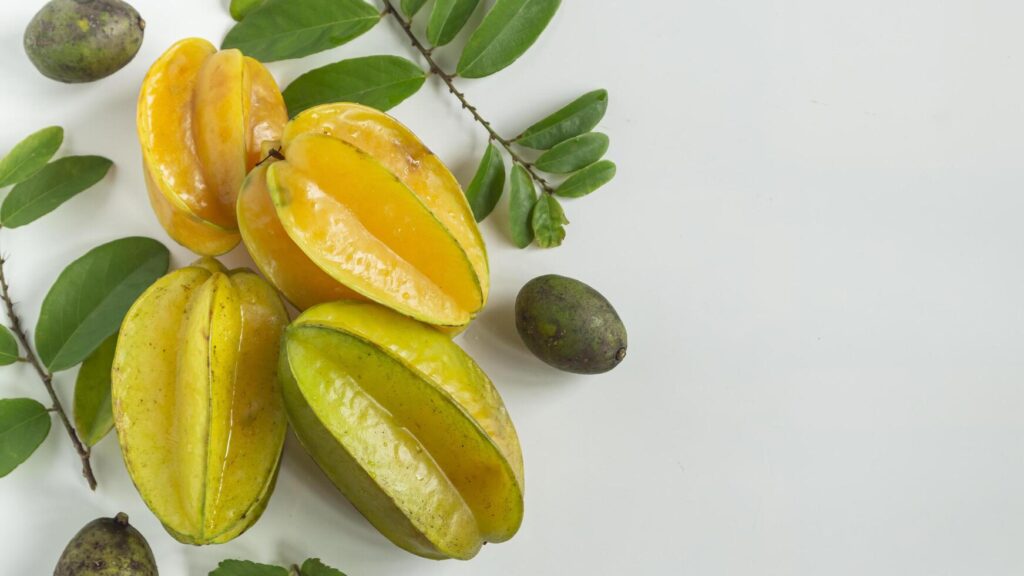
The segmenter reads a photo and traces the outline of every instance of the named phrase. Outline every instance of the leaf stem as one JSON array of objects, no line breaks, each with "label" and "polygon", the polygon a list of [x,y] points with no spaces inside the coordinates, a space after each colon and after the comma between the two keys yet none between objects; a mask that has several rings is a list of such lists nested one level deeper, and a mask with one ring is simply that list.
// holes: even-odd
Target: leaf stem
[{"label": "leaf stem", "polygon": [[97,484],[90,462],[90,450],[84,447],[74,427],[70,421],[55,391],[53,384],[53,374],[43,366],[33,348],[21,323],[20,317],[16,314],[8,283],[5,275],[4,266],[7,262],[7,257],[0,256],[0,297],[5,307],[11,329],[25,351],[25,360],[32,365],[43,384],[52,402],[52,406],[49,410],[57,413],[82,463],[82,473],[90,488],[95,491]]},{"label": "leaf stem", "polygon": [[513,141],[503,137],[497,133],[489,121],[483,118],[477,108],[468,101],[464,93],[456,87],[454,81],[457,75],[445,72],[437,63],[432,54],[434,49],[426,47],[413,32],[411,22],[403,17],[395,7],[391,0],[382,0],[384,7],[383,14],[392,16],[398,23],[411,42],[427,63],[431,74],[435,75],[444,82],[449,91],[484,129],[488,132],[490,140],[498,143],[505,149],[515,163],[522,166],[545,193],[551,194],[555,191],[550,183],[538,173],[533,164],[525,160],[512,147]]},{"label": "leaf stem", "polygon": [[271,148],[267,153],[265,157],[258,162],[257,162],[255,166],[260,166],[272,158],[278,160],[286,160],[285,156],[282,153],[280,148]]}]

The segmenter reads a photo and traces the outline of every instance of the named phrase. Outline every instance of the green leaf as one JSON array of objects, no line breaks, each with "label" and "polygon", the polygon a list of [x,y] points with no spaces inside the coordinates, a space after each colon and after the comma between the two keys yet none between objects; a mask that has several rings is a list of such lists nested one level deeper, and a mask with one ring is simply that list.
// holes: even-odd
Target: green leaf
[{"label": "green leaf", "polygon": [[265,0],[231,0],[230,7],[230,13],[233,19],[240,21],[244,19],[246,15],[256,8],[263,4]]},{"label": "green leaf", "polygon": [[534,235],[531,225],[531,213],[537,201],[537,193],[531,177],[521,165],[516,164],[512,169],[510,189],[510,229],[511,237],[515,245],[520,248],[525,248],[533,241]]},{"label": "green leaf", "polygon": [[169,264],[169,250],[158,241],[141,237],[129,237],[107,243],[91,250],[68,266],[59,276],[44,299],[35,333],[35,343],[39,357],[50,370],[55,372],[73,367],[84,360],[109,337],[117,331],[125,314],[141,293],[166,272]]},{"label": "green leaf", "polygon": [[491,75],[510,65],[527,51],[539,37],[555,14],[560,4],[560,0],[497,0],[480,25],[467,42],[457,67],[458,75],[468,78],[479,78]]},{"label": "green leaf", "polygon": [[298,58],[339,46],[361,35],[373,27],[380,19],[379,12],[363,0],[267,0],[232,28],[223,41],[222,48],[237,48],[247,55],[264,62]]},{"label": "green leaf", "polygon": [[572,176],[560,185],[555,192],[559,196],[570,198],[578,198],[587,195],[601,187],[613,179],[616,173],[616,166],[612,161],[602,160],[587,167]]},{"label": "green leaf", "polygon": [[50,416],[45,407],[37,401],[24,398],[0,400],[0,477],[6,476],[29,457],[38,447],[47,436],[51,426]]},{"label": "green leaf", "polygon": [[560,246],[566,235],[564,225],[569,223],[560,204],[556,198],[548,194],[543,194],[535,206],[532,213],[532,226],[538,245],[543,248],[550,248]]},{"label": "green leaf", "polygon": [[64,132],[60,126],[51,126],[38,131],[28,136],[16,145],[0,162],[0,189],[20,182],[28,178],[43,168],[62,145]]},{"label": "green leaf", "polygon": [[76,428],[84,442],[90,447],[96,445],[114,426],[111,398],[111,373],[117,338],[117,333],[105,340],[84,362],[77,375],[74,397],[74,416]]},{"label": "green leaf", "polygon": [[606,135],[599,133],[588,133],[565,141],[557,145],[540,156],[535,163],[536,167],[546,172],[557,174],[564,174],[574,172],[592,164],[601,159],[607,151],[609,144],[609,139]]},{"label": "green leaf", "polygon": [[492,143],[487,148],[476,173],[466,193],[467,199],[477,222],[484,220],[494,209],[503,192],[506,176],[506,172],[503,158],[500,152]]},{"label": "green leaf", "polygon": [[18,361],[20,357],[20,351],[19,346],[13,334],[5,327],[0,324],[0,366],[10,365]]},{"label": "green leaf", "polygon": [[401,9],[409,18],[413,17],[425,4],[427,0],[401,0]]},{"label": "green leaf", "polygon": [[47,165],[31,177],[16,185],[0,206],[0,223],[7,228],[15,228],[28,224],[49,213],[74,196],[102,180],[109,170],[112,164],[111,160],[98,156],[72,156],[59,159]]},{"label": "green leaf", "polygon": [[431,12],[427,28],[427,38],[434,47],[446,45],[451,42],[464,27],[479,4],[479,0],[437,0]]},{"label": "green leaf", "polygon": [[324,565],[318,558],[310,558],[304,562],[300,570],[300,576],[345,576],[345,574],[338,570]]},{"label": "green leaf", "polygon": [[255,563],[250,561],[228,560],[221,561],[217,568],[209,573],[209,576],[288,576],[289,572],[284,568],[276,566]]},{"label": "green leaf", "polygon": [[591,131],[602,119],[607,109],[608,103],[608,94],[606,90],[601,89],[587,93],[566,106],[527,129],[523,134],[516,138],[516,142],[520,145],[535,149],[546,150],[568,139]]},{"label": "green leaf", "polygon": [[294,116],[300,112],[315,105],[332,102],[356,102],[385,111],[395,106],[417,92],[425,81],[426,75],[422,69],[410,61],[400,57],[383,55],[348,59],[307,72],[295,80],[284,90],[283,95],[290,115]]}]

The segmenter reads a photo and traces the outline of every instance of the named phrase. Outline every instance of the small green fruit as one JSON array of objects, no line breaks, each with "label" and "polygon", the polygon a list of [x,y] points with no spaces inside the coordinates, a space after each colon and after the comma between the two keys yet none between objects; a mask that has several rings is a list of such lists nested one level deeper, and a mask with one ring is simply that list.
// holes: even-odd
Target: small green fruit
[{"label": "small green fruit", "polygon": [[114,518],[100,518],[89,523],[78,532],[65,549],[54,572],[54,576],[157,576],[158,572],[152,552],[144,537],[135,529],[129,525],[127,515],[120,513]]},{"label": "small green fruit", "polygon": [[68,83],[90,82],[108,76],[125,66],[137,53],[142,43],[145,23],[136,10],[130,5],[120,0],[51,0],[35,16],[26,29],[24,37],[25,50],[32,62],[41,73],[52,79]]},{"label": "small green fruit", "polygon": [[552,366],[565,371],[582,374],[596,374],[606,372],[614,368],[625,358],[627,347],[626,329],[614,308],[600,293],[582,282],[558,275],[546,275],[531,280],[520,291],[515,304],[516,327],[524,343],[537,357]]}]

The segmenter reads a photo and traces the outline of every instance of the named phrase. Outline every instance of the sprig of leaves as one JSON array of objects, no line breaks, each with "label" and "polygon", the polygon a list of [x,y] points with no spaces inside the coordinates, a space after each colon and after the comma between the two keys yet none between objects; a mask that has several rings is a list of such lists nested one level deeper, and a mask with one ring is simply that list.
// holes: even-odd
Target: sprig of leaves
[{"label": "sprig of leaves", "polygon": [[[52,413],[60,419],[82,463],[83,475],[93,490],[97,484],[91,467],[89,448],[111,430],[112,418],[109,396],[110,365],[113,354],[113,336],[134,299],[169,268],[169,250],[150,238],[123,238],[95,248],[70,264],[59,276],[44,299],[35,333],[35,348],[15,309],[4,267],[8,257],[0,255],[0,297],[7,316],[8,327],[0,326],[0,366],[22,361],[30,364],[45,388],[51,407],[27,398],[0,400],[0,476],[5,476],[30,457],[50,432]],[[29,135],[0,160],[0,183],[15,186],[0,205],[0,219],[3,228],[13,228],[34,222],[103,179],[113,162],[99,156],[69,156],[50,162],[64,140],[61,127],[50,127]],[[75,418],[77,426],[72,424],[53,386],[54,372],[71,368],[85,361],[75,392]]]},{"label": "sprig of leaves", "polygon": [[261,564],[249,561],[233,560],[225,560],[220,563],[217,568],[210,572],[208,576],[346,576],[341,571],[327,566],[315,557],[305,560],[301,567],[295,566],[289,569],[273,565]]},{"label": "sprig of leaves", "polygon": [[[509,235],[516,246],[524,248],[535,241],[539,247],[549,248],[561,245],[568,222],[561,204],[554,196],[577,198],[590,193],[610,181],[615,176],[615,164],[603,159],[611,142],[606,134],[591,132],[605,116],[608,104],[607,90],[596,90],[585,94],[531,126],[514,139],[503,138],[454,85],[456,77],[483,77],[494,73],[512,64],[529,49],[548,25],[561,3],[557,0],[497,0],[464,48],[455,74],[445,73],[431,55],[438,44],[428,37],[435,46],[428,49],[416,36],[410,23],[396,11],[389,0],[384,0],[385,12],[399,21],[403,29],[435,74],[445,82],[449,90],[488,132],[490,140],[473,180],[467,190],[467,197],[477,220],[481,221],[492,212],[504,190],[505,166],[499,147],[510,157],[513,171],[508,179],[510,192]],[[532,163],[519,147],[543,152]],[[549,179],[559,175],[566,175],[561,184],[553,185]]]},{"label": "sprig of leaves", "polygon": [[[426,63],[426,70],[404,58],[383,55],[343,60],[310,71],[297,78],[283,92],[291,116],[317,104],[344,101],[360,103],[386,111],[418,92],[430,74],[438,78],[488,134],[490,141],[466,194],[476,219],[480,222],[494,210],[507,185],[511,189],[508,232],[514,244],[525,248],[535,240],[541,248],[561,245],[568,221],[556,196],[577,199],[594,191],[615,177],[615,164],[603,159],[611,143],[607,135],[593,132],[607,111],[608,95],[605,90],[591,91],[526,129],[517,138],[504,138],[455,85],[458,78],[483,78],[505,69],[525,54],[543,34],[561,6],[561,0],[496,0],[462,46],[455,72],[446,72],[433,57],[434,50],[454,44],[482,3],[477,0],[435,0],[427,16],[425,40],[414,33],[411,20],[427,5],[426,0],[381,0],[385,10],[379,13],[363,0],[232,0],[231,12],[240,22],[228,34],[222,46],[239,48],[264,62],[298,57],[340,46],[370,29],[385,15],[395,19]],[[514,172],[507,174],[506,155]]]},{"label": "sprig of leaves", "polygon": [[[607,110],[608,96],[606,90],[595,90],[580,97],[529,127],[519,136],[511,141],[502,142],[515,164],[511,186],[509,231],[514,244],[525,249],[534,239],[541,248],[560,247],[566,235],[565,227],[569,222],[560,203],[554,196],[577,198],[587,195],[610,181],[616,173],[615,163],[602,159],[611,143],[607,135],[590,131],[598,125]],[[527,162],[512,149],[514,144],[544,152],[532,163]],[[547,179],[538,177],[536,171],[557,175],[568,175],[558,187],[549,185]],[[524,180],[527,176],[540,185],[543,191],[538,197],[526,190]],[[494,162],[485,155],[480,169]],[[474,211],[477,220],[481,221],[487,214]],[[475,192],[471,186],[468,194],[472,202]],[[488,202],[496,202],[492,195]],[[529,223],[529,234],[524,228]]]}]

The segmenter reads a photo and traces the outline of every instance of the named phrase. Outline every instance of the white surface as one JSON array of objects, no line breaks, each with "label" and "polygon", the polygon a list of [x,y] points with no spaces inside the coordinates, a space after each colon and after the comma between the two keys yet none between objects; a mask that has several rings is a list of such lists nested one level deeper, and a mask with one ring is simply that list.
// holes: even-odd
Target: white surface
[{"label": "white surface", "polygon": [[[264,518],[246,535],[222,547],[186,548],[166,535],[132,489],[113,436],[93,456],[101,489],[88,493],[67,440],[57,427],[37,455],[0,484],[0,556],[3,574],[48,574],[67,539],[88,519],[125,510],[150,540],[165,575],[205,574],[225,557],[287,563],[315,555],[355,576],[468,574],[703,575],[1020,574],[1024,568],[1024,420],[1024,226],[1022,22],[1024,5],[1000,0],[626,2],[567,0],[549,31],[524,59],[496,77],[463,83],[471,99],[508,135],[587,89],[608,87],[612,105],[600,129],[611,135],[620,176],[606,189],[565,206],[572,223],[565,247],[552,251],[515,251],[504,238],[502,213],[485,223],[495,283],[491,306],[461,341],[499,385],[522,437],[527,469],[527,517],[519,535],[509,543],[488,546],[470,563],[424,561],[400,551],[375,532],[332,488],[294,441],[289,441],[277,491]],[[1,232],[21,310],[31,326],[47,286],[66,263],[100,241],[137,233],[166,240],[145,200],[133,125],[136,89],[149,63],[175,39],[196,34],[219,42],[230,23],[222,2],[135,0],[149,24],[143,50],[131,65],[110,79],[84,86],[62,86],[36,75],[20,49],[21,30],[40,2],[5,2],[0,20],[1,151],[41,125],[62,123],[70,135],[63,153],[103,153],[117,162],[107,181],[29,228]],[[547,271],[577,277],[595,286],[615,304],[630,329],[630,357],[606,377],[575,377],[550,370],[527,354],[515,335],[510,307],[520,285]],[[396,111],[467,182],[485,142],[481,132],[433,80]],[[307,69],[345,57],[385,52],[414,57],[391,21],[337,51],[271,66],[283,85]],[[27,368],[0,372],[3,396],[43,394]],[[73,373],[59,376],[60,391],[69,403]],[[192,258],[175,246],[176,266]],[[228,261],[247,262],[239,250]]]}]

